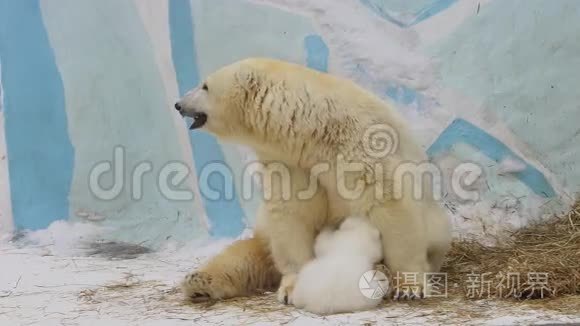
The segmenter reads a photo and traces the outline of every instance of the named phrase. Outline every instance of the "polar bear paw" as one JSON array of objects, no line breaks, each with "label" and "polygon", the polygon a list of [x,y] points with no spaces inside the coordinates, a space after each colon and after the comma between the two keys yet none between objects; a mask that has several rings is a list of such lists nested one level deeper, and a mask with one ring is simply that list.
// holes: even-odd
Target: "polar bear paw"
[{"label": "polar bear paw", "polygon": [[214,279],[209,273],[203,272],[192,272],[187,274],[181,284],[181,288],[184,295],[189,299],[194,302],[200,302],[207,301],[213,298],[214,291],[212,290],[212,286]]},{"label": "polar bear paw", "polygon": [[283,275],[280,286],[277,292],[277,298],[279,302],[284,304],[289,305],[293,304],[293,292],[294,288],[297,278],[296,274]]}]

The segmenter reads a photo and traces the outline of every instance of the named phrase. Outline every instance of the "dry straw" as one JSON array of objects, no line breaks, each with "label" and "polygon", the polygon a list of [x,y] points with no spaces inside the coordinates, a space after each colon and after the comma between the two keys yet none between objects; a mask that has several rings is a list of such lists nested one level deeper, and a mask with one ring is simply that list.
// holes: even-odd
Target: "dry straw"
[{"label": "dry straw", "polygon": [[571,295],[575,296],[580,295],[580,200],[567,215],[556,217],[544,222],[527,226],[513,233],[498,245],[491,247],[472,240],[454,242],[443,269],[448,274],[448,284],[459,284],[459,287],[449,287],[452,293],[473,299],[490,298],[509,298],[526,299],[553,298]]}]

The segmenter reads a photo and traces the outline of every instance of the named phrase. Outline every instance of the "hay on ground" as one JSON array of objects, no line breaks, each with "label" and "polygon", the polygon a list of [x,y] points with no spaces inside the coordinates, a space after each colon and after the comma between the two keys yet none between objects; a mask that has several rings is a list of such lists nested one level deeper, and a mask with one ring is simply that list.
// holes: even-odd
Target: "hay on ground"
[{"label": "hay on ground", "polygon": [[508,298],[533,299],[571,295],[580,295],[580,200],[567,215],[556,217],[548,221],[528,226],[515,232],[497,246],[491,247],[472,240],[454,242],[442,271],[447,273],[449,288],[451,293],[475,299],[492,298]]}]

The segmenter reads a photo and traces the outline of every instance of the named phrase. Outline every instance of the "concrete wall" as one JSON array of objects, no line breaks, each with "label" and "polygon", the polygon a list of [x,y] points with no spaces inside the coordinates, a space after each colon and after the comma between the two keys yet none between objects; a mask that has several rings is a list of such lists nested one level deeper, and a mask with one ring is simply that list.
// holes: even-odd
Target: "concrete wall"
[{"label": "concrete wall", "polygon": [[[0,150],[0,234],[19,229],[43,229],[58,220],[82,221],[111,228],[108,238],[156,246],[167,240],[184,241],[208,236],[231,237],[239,235],[253,220],[259,197],[243,198],[240,183],[243,167],[252,155],[235,145],[222,143],[207,134],[187,132],[186,123],[171,108],[177,98],[215,68],[253,54],[284,59],[352,78],[393,103],[411,121],[427,153],[447,173],[461,162],[470,161],[482,167],[485,177],[474,186],[482,194],[477,202],[463,202],[451,195],[443,199],[461,234],[483,234],[524,225],[532,219],[565,209],[580,188],[580,101],[574,80],[580,71],[579,4],[576,0],[545,1],[397,0],[252,0],[99,0],[0,0],[0,65],[1,69]],[[182,183],[178,176],[164,174],[172,163],[188,176]],[[211,171],[229,169],[233,186]],[[92,186],[97,171],[107,171],[100,180],[102,192]],[[216,189],[222,196],[212,199]]]}]

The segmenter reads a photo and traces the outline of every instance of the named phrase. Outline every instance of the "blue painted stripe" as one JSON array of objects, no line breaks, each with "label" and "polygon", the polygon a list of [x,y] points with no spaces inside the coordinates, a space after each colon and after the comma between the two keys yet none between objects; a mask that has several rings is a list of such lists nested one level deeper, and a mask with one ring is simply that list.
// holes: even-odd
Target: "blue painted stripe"
[{"label": "blue painted stripe", "polygon": [[488,133],[463,119],[456,119],[451,123],[430,147],[427,153],[431,158],[440,154],[449,152],[454,144],[459,143],[464,143],[476,148],[492,160],[499,162],[507,157],[512,157],[526,165],[525,170],[514,174],[518,179],[524,183],[537,194],[544,197],[555,197],[556,195],[554,190],[542,173],[518,156],[507,146]]},{"label": "blue painted stripe", "polygon": [[[182,96],[189,90],[199,84],[200,79],[195,48],[194,33],[194,26],[191,8],[189,0],[169,0],[169,17],[173,64],[175,68],[180,95]],[[203,196],[203,189],[201,189],[204,207],[211,224],[210,235],[218,237],[235,237],[241,234],[245,227],[243,222],[245,216],[240,204],[235,190],[231,199],[224,198],[219,200],[213,200]],[[225,158],[218,143],[214,137],[205,132],[190,132],[190,139],[198,177],[206,166],[213,163],[226,164]],[[207,185],[200,184],[200,188],[207,187],[222,194],[226,194],[223,177],[214,172],[209,178]]]},{"label": "blue painted stripe", "polygon": [[73,172],[74,152],[68,134],[63,85],[42,19],[39,0],[14,1],[8,0],[0,0],[0,59],[2,63],[2,81],[4,89],[5,125],[13,213],[16,227],[22,229],[39,229],[47,227],[51,222],[68,217],[69,209],[68,199]]},{"label": "blue painted stripe", "polygon": [[4,106],[3,99],[3,93],[2,80],[1,75],[2,77],[2,66],[1,55],[0,58],[0,112],[4,111],[3,110],[3,104]]},{"label": "blue painted stripe", "polygon": [[412,26],[417,24],[447,9],[458,0],[438,0],[432,5],[422,10],[415,14],[415,19],[408,26]]},{"label": "blue painted stripe", "polygon": [[319,35],[307,35],[304,40],[304,45],[307,52],[307,66],[314,69],[324,72],[328,72],[328,66],[329,50],[327,46],[323,40]]},{"label": "blue painted stripe", "polygon": [[458,0],[438,0],[426,7],[417,12],[413,13],[414,18],[412,21],[408,22],[403,21],[392,15],[384,8],[389,4],[380,6],[382,5],[375,3],[378,1],[368,0],[359,0],[360,2],[376,14],[386,20],[402,28],[407,28],[415,25],[447,9]]},{"label": "blue painted stripe", "polygon": [[403,85],[394,85],[388,87],[386,91],[386,95],[390,97],[393,100],[404,105],[410,105],[417,102],[419,111],[421,109],[420,102],[420,94],[416,91]]}]

